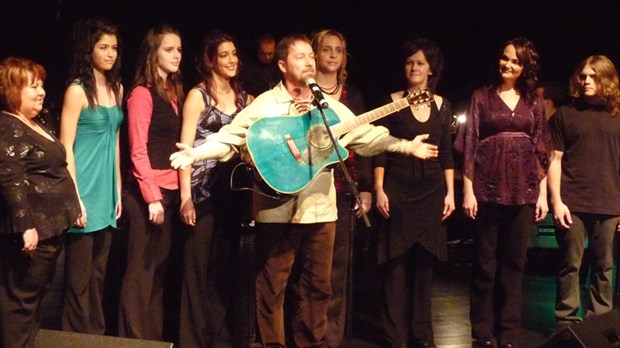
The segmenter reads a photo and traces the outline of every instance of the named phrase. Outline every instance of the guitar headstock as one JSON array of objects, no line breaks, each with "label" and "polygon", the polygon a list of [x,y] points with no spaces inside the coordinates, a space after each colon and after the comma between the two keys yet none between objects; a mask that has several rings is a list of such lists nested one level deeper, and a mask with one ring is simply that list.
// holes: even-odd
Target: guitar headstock
[{"label": "guitar headstock", "polygon": [[408,103],[412,106],[430,103],[433,101],[433,95],[428,88],[423,88],[413,91],[409,91],[407,95],[403,98],[407,99]]}]

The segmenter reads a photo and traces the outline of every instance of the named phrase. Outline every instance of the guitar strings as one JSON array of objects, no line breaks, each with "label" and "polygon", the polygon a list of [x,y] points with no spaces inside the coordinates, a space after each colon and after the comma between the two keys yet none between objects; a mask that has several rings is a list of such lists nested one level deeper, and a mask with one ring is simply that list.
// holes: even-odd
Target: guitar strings
[{"label": "guitar strings", "polygon": [[[322,132],[318,133],[314,133],[308,136],[302,138],[292,140],[297,146],[301,148],[305,146],[313,140],[316,140],[327,136],[327,131],[323,128]],[[386,109],[389,114],[395,111],[390,110],[390,106],[385,106],[375,110],[370,115],[360,116],[357,121],[361,121],[358,123],[365,124],[362,118],[374,118],[374,114],[379,113],[386,113],[386,111],[381,112],[381,110]],[[333,128],[343,123],[338,123],[340,124],[333,125],[332,128]],[[357,127],[351,127],[352,129]]]},{"label": "guitar strings", "polygon": [[[317,140],[328,136],[327,132],[324,128],[320,133],[315,132],[309,136],[307,136],[297,139],[293,139],[293,142],[298,149],[299,150],[305,150],[309,148],[309,144],[314,140]],[[423,105],[432,101],[428,98],[424,98],[414,102],[413,105]],[[374,111],[377,112],[385,108],[389,109],[386,111],[391,111],[389,106],[384,106]],[[411,105],[411,102],[407,103]],[[367,116],[372,116],[371,114]]]}]

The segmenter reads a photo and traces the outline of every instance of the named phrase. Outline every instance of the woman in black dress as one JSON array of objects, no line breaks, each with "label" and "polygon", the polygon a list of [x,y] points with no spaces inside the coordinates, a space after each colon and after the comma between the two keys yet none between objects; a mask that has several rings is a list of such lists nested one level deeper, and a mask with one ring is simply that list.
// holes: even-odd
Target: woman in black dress
[{"label": "woman in black dress", "polygon": [[[383,282],[382,320],[387,343],[391,347],[434,347],[431,312],[431,281],[434,258],[444,260],[446,256],[445,233],[440,224],[455,210],[453,190],[453,164],[450,131],[451,109],[449,102],[436,94],[431,103],[414,105],[384,119],[383,123],[394,137],[412,139],[421,134],[429,134],[428,142],[439,146],[439,156],[435,159],[424,160],[394,153],[386,153],[375,158],[375,186],[378,210],[384,219],[381,223],[378,246],[378,261]],[[443,60],[440,50],[434,43],[426,39],[418,39],[404,44],[404,71],[407,82],[407,89],[391,93],[389,101],[395,101],[416,90],[428,88],[433,92],[441,75]]]},{"label": "woman in black dress", "polygon": [[8,57],[0,65],[0,189],[0,347],[33,347],[40,323],[39,306],[54,276],[57,258],[62,248],[64,231],[78,220],[80,208],[74,183],[67,169],[65,150],[59,140],[35,119],[42,109],[45,96],[43,84],[46,75],[43,66],[26,59]]}]

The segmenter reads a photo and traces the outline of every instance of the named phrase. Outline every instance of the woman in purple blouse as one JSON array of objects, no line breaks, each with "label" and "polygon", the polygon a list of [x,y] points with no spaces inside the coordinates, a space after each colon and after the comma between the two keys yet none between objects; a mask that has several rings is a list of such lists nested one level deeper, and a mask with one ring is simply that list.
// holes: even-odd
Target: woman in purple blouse
[{"label": "woman in purple blouse", "polygon": [[463,207],[467,216],[476,221],[474,266],[472,280],[470,317],[475,347],[492,347],[496,337],[500,347],[514,347],[519,336],[522,289],[522,276],[526,259],[528,238],[533,222],[543,219],[548,210],[546,184],[546,173],[552,151],[541,101],[536,96],[535,89],[539,67],[537,53],[532,42],[523,38],[516,38],[506,43],[499,58],[497,82],[491,86],[476,90],[472,96],[467,122],[455,145],[456,149],[463,153],[464,196]]}]

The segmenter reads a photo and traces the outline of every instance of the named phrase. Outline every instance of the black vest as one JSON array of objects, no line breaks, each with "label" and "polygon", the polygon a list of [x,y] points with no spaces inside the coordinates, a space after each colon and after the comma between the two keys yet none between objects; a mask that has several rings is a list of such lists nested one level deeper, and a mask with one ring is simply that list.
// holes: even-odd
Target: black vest
[{"label": "black vest", "polygon": [[181,107],[177,101],[177,106],[179,111],[179,115],[176,114],[171,104],[160,98],[155,87],[150,87],[149,91],[151,95],[153,107],[151,120],[148,135],[147,150],[152,169],[171,169],[169,158],[171,154],[177,151],[175,144],[180,139],[181,117]]}]

